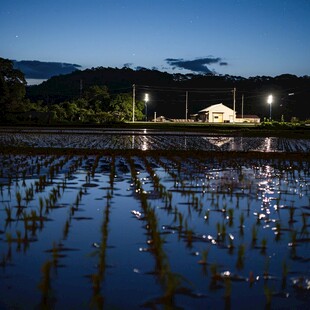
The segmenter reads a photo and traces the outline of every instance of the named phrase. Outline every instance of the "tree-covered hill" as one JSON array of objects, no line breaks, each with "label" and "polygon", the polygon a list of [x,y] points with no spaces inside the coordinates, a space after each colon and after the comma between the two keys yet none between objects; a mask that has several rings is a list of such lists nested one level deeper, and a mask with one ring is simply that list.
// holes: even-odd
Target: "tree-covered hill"
[{"label": "tree-covered hill", "polygon": [[99,67],[80,71],[78,70],[66,75],[55,76],[39,85],[27,87],[27,97],[32,101],[42,100],[45,105],[58,104],[65,101],[75,100],[81,97],[93,86],[106,86],[111,95],[126,93],[130,96],[133,92],[133,84],[135,84],[135,94],[137,100],[143,100],[145,93],[149,93],[148,112],[150,116],[155,112],[169,118],[185,118],[186,104],[186,95],[188,106],[188,115],[196,113],[201,109],[220,102],[232,108],[233,104],[233,89],[236,89],[235,105],[237,114],[241,114],[243,108],[243,114],[255,114],[262,118],[269,117],[269,106],[267,102],[267,96],[272,93],[274,98],[272,106],[272,118],[278,120],[285,119],[286,121],[294,117],[305,120],[310,118],[310,76],[298,77],[294,75],[286,74],[274,77],[264,76],[259,76],[247,78],[226,75],[222,76],[213,75],[173,74],[143,68],[136,70],[125,67],[121,69]]}]

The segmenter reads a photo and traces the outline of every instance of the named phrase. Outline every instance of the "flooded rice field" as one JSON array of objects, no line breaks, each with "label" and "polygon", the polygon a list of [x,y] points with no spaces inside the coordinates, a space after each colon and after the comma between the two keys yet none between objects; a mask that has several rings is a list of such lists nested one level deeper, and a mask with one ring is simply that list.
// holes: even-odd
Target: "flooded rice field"
[{"label": "flooded rice field", "polygon": [[[168,132],[162,133],[146,130],[88,130],[9,130],[0,132],[0,148],[14,148],[14,155],[6,151],[0,155],[0,309],[52,308],[57,309],[135,309],[140,308],[163,309],[207,309],[278,308],[285,309],[307,307],[310,301],[309,234],[310,199],[308,194],[310,177],[308,155],[310,148],[310,140],[269,137],[249,137],[209,134]],[[260,157],[263,152],[277,154],[269,159]],[[298,157],[276,156],[298,152]],[[54,149],[70,149],[70,152],[53,152]],[[240,155],[253,150],[251,157]],[[176,151],[162,155],[161,150]],[[104,153],[105,150],[119,150],[114,153]],[[228,158],[229,151],[238,154]],[[152,151],[132,153],[131,150]],[[89,154],[80,150],[93,150]],[[200,152],[183,153],[191,150]]]},{"label": "flooded rice field", "polygon": [[0,132],[0,147],[8,146],[21,147],[48,148],[71,148],[94,149],[102,150],[106,149],[119,150],[135,149],[142,150],[188,150],[211,151],[234,151],[241,152],[245,151],[272,152],[301,152],[306,153],[310,152],[310,139],[293,139],[274,137],[249,137],[222,135],[215,134],[174,132],[160,132],[149,130],[91,130],[50,130],[29,130],[11,131],[9,130]]},{"label": "flooded rice field", "polygon": [[[136,309],[140,308],[161,309],[294,309],[309,308],[310,297],[309,204],[310,173],[308,161],[248,158],[232,159],[219,159],[215,156],[182,156],[176,152],[174,156],[146,155],[129,155],[125,153],[114,155],[22,155],[2,154],[0,164],[0,309],[7,309]],[[17,146],[101,147],[120,148],[119,140],[97,135],[45,135],[43,139],[31,134],[1,135],[1,143],[12,143]],[[194,148],[231,149],[233,144],[217,143],[201,136],[187,142],[183,136],[172,136],[174,140],[141,135],[133,137],[122,135],[127,149],[138,146],[142,149],[161,147]],[[248,140],[242,144],[239,138],[235,138],[236,146],[258,150],[275,149],[282,151],[297,148],[305,153],[309,151],[309,141],[297,143],[287,140],[260,140],[261,144]]]}]

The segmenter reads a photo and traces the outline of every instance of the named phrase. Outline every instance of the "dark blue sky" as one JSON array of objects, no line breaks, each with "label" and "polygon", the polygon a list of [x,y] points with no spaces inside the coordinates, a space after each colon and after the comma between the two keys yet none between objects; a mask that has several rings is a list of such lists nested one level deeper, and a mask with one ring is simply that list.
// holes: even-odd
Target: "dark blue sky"
[{"label": "dark blue sky", "polygon": [[245,76],[268,75],[273,76],[285,73],[300,75],[310,75],[310,0],[167,0],[12,0],[1,0],[0,13],[0,57],[18,60],[35,60],[53,62],[62,62],[78,64],[83,68],[100,66],[107,67],[122,67],[126,64],[133,68],[140,66],[171,72],[203,72],[214,71],[218,73]]}]

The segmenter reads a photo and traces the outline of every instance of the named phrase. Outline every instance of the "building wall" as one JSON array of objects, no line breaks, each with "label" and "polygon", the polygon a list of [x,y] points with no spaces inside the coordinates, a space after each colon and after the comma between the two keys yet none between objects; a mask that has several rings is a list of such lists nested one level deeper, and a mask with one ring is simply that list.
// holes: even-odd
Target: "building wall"
[{"label": "building wall", "polygon": [[237,123],[260,123],[260,118],[236,118],[235,121]]},{"label": "building wall", "polygon": [[233,122],[233,115],[234,111],[231,109],[223,105],[224,106],[219,107],[215,107],[210,109],[209,112],[209,116],[208,121],[211,122],[216,122],[220,123],[225,122]]}]

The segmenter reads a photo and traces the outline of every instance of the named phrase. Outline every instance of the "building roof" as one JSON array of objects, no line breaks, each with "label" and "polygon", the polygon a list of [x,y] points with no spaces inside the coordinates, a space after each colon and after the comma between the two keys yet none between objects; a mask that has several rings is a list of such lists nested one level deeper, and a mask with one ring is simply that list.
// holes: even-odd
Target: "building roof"
[{"label": "building roof", "polygon": [[199,111],[198,113],[207,112],[209,112],[211,110],[222,110],[223,108],[228,109],[232,111],[233,111],[233,110],[221,103],[213,105],[212,105]]}]

